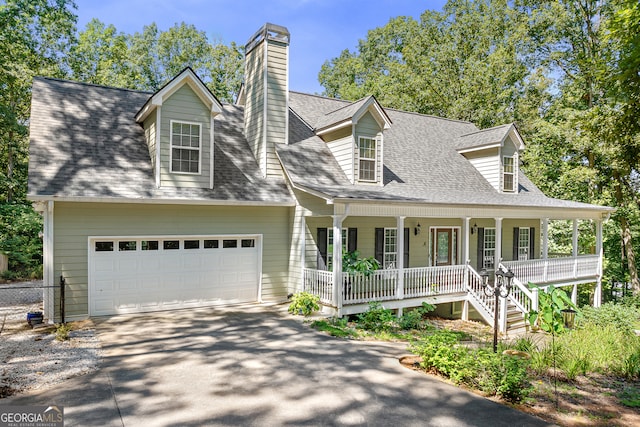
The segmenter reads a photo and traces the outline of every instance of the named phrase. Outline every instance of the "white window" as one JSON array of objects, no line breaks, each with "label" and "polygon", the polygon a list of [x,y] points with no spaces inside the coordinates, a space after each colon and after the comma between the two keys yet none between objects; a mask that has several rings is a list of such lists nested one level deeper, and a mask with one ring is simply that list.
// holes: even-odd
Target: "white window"
[{"label": "white window", "polygon": [[515,192],[515,166],[514,157],[504,156],[503,159],[503,190],[507,192]]},{"label": "white window", "polygon": [[358,139],[359,163],[359,173],[358,175],[359,181],[372,182],[376,182],[377,178],[377,148],[376,140],[373,138],[360,136]]},{"label": "white window", "polygon": [[171,128],[170,143],[171,147],[170,156],[171,172],[195,174],[200,174],[201,144],[201,124],[185,122],[171,121]]},{"label": "white window", "polygon": [[520,227],[518,235],[518,260],[527,260],[531,258],[529,258],[530,238],[530,228],[526,227]]},{"label": "white window", "polygon": [[[333,257],[333,229],[328,227],[327,234],[328,234],[327,239],[327,269],[332,271]],[[343,256],[347,251],[348,245],[348,228],[342,228],[342,252]]]},{"label": "white window", "polygon": [[384,228],[384,246],[383,263],[383,267],[387,269],[395,269],[397,264],[397,228]]},{"label": "white window", "polygon": [[495,228],[485,228],[484,231],[483,256],[482,264],[482,268],[489,269],[493,269],[495,261],[496,239],[496,232]]}]

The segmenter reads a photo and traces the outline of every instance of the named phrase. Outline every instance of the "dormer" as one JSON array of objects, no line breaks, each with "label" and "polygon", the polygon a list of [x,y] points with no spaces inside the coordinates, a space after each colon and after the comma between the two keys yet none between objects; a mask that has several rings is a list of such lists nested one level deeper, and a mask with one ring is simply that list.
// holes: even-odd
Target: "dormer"
[{"label": "dormer", "polygon": [[214,184],[214,117],[222,112],[222,105],[194,72],[191,68],[186,68],[173,79],[154,94],[149,99],[136,115],[135,120],[144,128],[157,187],[191,187],[212,189]]},{"label": "dormer", "polygon": [[315,133],[323,139],[352,184],[378,185],[383,186],[383,147],[384,143],[383,132],[391,126],[391,120],[374,96],[370,96],[319,117],[315,127]]},{"label": "dormer", "polygon": [[458,138],[457,151],[465,157],[497,191],[505,193],[518,193],[519,158],[520,153],[524,148],[524,143],[514,124],[507,124],[463,135]]}]

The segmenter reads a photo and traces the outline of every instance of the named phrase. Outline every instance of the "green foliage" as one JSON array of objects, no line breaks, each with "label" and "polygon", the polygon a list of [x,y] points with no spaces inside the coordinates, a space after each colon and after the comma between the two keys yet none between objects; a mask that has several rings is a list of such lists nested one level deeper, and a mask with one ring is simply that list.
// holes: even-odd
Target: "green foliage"
[{"label": "green foliage", "polygon": [[72,329],[71,324],[66,323],[56,324],[55,335],[56,340],[61,341],[65,341],[69,339],[69,333]]},{"label": "green foliage", "polygon": [[375,301],[370,303],[367,311],[358,315],[357,320],[358,327],[368,330],[377,331],[387,331],[393,329],[395,320],[392,311],[383,307],[380,302]]},{"label": "green foliage", "polygon": [[398,322],[400,328],[404,330],[424,330],[430,326],[429,322],[426,320],[426,316],[435,309],[435,306],[427,303],[428,302],[423,302],[421,306],[417,308],[410,310],[405,311],[401,317]]},{"label": "green foliage", "polygon": [[587,306],[582,308],[582,315],[579,319],[578,325],[584,327],[591,325],[599,327],[611,326],[628,335],[634,335],[634,330],[639,318],[639,314],[638,309],[625,305],[609,302],[602,305],[598,308]]},{"label": "green foliage", "polygon": [[320,299],[317,295],[314,295],[307,292],[299,292],[291,296],[291,302],[288,309],[288,313],[299,314],[305,316],[309,316],[311,313],[320,309],[319,303]]},{"label": "green foliage", "polygon": [[343,338],[351,337],[354,335],[354,331],[348,329],[346,323],[346,318],[344,322],[335,322],[324,320],[317,320],[311,323],[311,327],[320,331],[326,332],[332,336]]},{"label": "green foliage", "polygon": [[640,408],[640,387],[636,386],[627,386],[623,391],[618,394],[618,397],[623,405],[634,408]]},{"label": "green foliage", "polygon": [[495,354],[488,348],[473,349],[460,344],[458,334],[446,331],[437,331],[430,335],[424,337],[411,345],[411,351],[422,357],[422,367],[427,370],[434,371],[450,379],[457,384],[462,384],[479,389],[490,395],[497,395],[508,401],[518,402],[524,399],[532,389],[527,374],[528,360],[504,354]]},{"label": "green foliage", "polygon": [[531,325],[540,327],[543,331],[556,334],[564,331],[564,322],[562,314],[562,310],[569,309],[578,309],[563,290],[550,285],[546,289],[530,283],[528,286],[539,289],[538,294],[538,306],[539,310],[531,310],[528,314],[528,319]]},{"label": "green foliage", "polygon": [[42,218],[30,205],[22,204],[0,204],[0,251],[7,254],[9,258],[9,272],[4,275],[5,279],[28,278],[38,278],[42,276],[42,241],[38,234],[42,231]]},{"label": "green foliage", "polygon": [[369,277],[372,273],[380,268],[380,263],[374,257],[362,258],[359,257],[359,251],[351,251],[353,252],[348,252],[343,255],[343,263],[342,267],[344,272],[354,273],[358,273],[362,274]]}]

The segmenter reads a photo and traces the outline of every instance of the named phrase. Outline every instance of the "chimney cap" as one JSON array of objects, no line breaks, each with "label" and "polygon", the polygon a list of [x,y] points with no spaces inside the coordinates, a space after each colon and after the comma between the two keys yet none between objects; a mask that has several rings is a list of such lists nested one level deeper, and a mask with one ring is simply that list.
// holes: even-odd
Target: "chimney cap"
[{"label": "chimney cap", "polygon": [[290,42],[290,33],[286,27],[270,23],[265,23],[248,41],[245,46],[245,52],[249,52],[265,39],[276,41],[287,44]]}]

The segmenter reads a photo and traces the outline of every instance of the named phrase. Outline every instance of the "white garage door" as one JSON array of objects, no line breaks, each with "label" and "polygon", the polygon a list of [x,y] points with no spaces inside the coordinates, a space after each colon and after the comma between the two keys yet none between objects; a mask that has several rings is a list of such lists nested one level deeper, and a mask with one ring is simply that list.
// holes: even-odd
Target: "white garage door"
[{"label": "white garage door", "polygon": [[259,299],[261,247],[259,236],[206,236],[200,237],[183,236],[179,237],[141,237],[121,238],[97,237],[89,239],[89,315],[99,315],[144,312],[255,301]]}]

